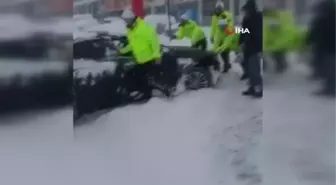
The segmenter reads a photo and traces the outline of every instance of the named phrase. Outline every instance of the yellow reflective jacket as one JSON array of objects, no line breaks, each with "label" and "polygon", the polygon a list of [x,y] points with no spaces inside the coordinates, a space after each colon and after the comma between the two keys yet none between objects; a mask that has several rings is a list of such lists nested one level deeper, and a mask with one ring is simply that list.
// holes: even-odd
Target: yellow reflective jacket
[{"label": "yellow reflective jacket", "polygon": [[222,11],[224,12],[219,15],[220,16],[216,15],[213,15],[211,21],[210,38],[212,40],[214,39],[217,29],[218,25],[218,21],[222,19],[224,19],[229,25],[233,25],[234,24],[233,20],[233,16],[232,13],[231,13],[227,11]]},{"label": "yellow reflective jacket", "polygon": [[297,31],[292,14],[288,12],[276,11],[269,15],[264,15],[263,18],[263,47],[265,51],[270,51],[285,50],[289,49],[294,45],[296,44],[297,36]]},{"label": "yellow reflective jacket", "polygon": [[200,26],[194,21],[190,20],[189,20],[184,24],[182,24],[180,25],[176,34],[176,39],[181,39],[185,37],[190,39],[191,40],[191,44],[193,45],[197,42],[205,38],[205,36],[204,32]]},{"label": "yellow reflective jacket", "polygon": [[137,19],[134,24],[133,28],[130,29],[128,28],[126,33],[129,43],[127,46],[120,50],[121,53],[126,53],[130,51],[132,51],[132,53],[135,59],[138,64],[142,64],[156,59],[161,58],[160,45],[159,38],[157,34],[155,29],[150,25],[140,18],[137,18]]},{"label": "yellow reflective jacket", "polygon": [[233,34],[229,35],[223,30],[225,29],[220,29],[218,25],[217,27],[216,34],[215,33],[213,48],[212,46],[212,51],[217,52],[222,52],[227,51],[234,50],[238,47],[239,41],[239,34]]}]

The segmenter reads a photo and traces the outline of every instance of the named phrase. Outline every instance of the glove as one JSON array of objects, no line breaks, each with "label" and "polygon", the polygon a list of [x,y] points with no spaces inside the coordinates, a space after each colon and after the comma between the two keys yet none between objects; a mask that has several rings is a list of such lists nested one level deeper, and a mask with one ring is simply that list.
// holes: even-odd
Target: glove
[{"label": "glove", "polygon": [[162,59],[158,58],[154,60],[154,64],[157,65],[161,64],[161,60]]},{"label": "glove", "polygon": [[217,53],[221,53],[222,52],[220,48],[217,48],[217,50],[216,48],[214,52]]},{"label": "glove", "polygon": [[170,40],[173,40],[177,38],[177,36],[176,35],[172,35],[170,38]]}]

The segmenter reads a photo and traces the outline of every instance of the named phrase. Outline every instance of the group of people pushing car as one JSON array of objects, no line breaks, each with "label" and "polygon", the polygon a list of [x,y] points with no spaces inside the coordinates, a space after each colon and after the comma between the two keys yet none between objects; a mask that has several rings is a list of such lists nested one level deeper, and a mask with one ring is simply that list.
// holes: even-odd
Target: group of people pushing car
[{"label": "group of people pushing car", "polygon": [[[242,65],[243,73],[240,80],[248,80],[249,88],[241,93],[244,95],[260,99],[263,95],[262,68],[261,62],[262,52],[265,51],[273,55],[276,62],[276,71],[282,73],[287,67],[284,55],[287,50],[292,49],[301,49],[305,40],[303,30],[295,26],[293,16],[289,13],[281,11],[272,7],[265,7],[263,12],[259,11],[254,0],[248,0],[241,9],[243,16],[241,23],[241,27],[249,29],[250,34],[232,34],[228,35],[225,31],[226,26],[234,26],[234,19],[232,13],[226,11],[223,3],[217,3],[212,17],[210,33],[210,40],[212,44],[211,50],[219,54],[224,62],[224,66],[223,73],[227,73],[231,68],[229,53],[233,51],[242,53],[243,57]],[[126,23],[127,27],[127,38],[130,44],[120,50],[121,54],[131,51],[137,63],[132,72],[135,74],[137,82],[139,88],[146,92],[146,96],[151,96],[151,88],[149,88],[147,76],[158,69],[154,66],[161,61],[161,49],[159,38],[154,27],[144,21],[142,18],[135,16],[133,12],[129,10],[124,10],[121,17]],[[180,18],[180,23],[177,32],[171,39],[177,39],[188,38],[191,42],[191,47],[206,50],[208,49],[208,40],[201,26],[190,18],[186,12]]]}]

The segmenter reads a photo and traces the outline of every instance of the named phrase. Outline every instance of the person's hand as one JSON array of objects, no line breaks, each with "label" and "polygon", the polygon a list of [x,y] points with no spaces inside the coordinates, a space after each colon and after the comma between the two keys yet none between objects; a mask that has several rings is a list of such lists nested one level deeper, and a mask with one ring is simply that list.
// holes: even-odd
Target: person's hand
[{"label": "person's hand", "polygon": [[217,53],[217,54],[222,52],[220,48],[217,48],[217,50],[216,48],[214,52]]},{"label": "person's hand", "polygon": [[214,41],[214,38],[210,38],[210,41],[213,45]]},{"label": "person's hand", "polygon": [[158,58],[154,60],[154,64],[157,65],[161,64],[161,58]]},{"label": "person's hand", "polygon": [[171,37],[170,35],[170,40],[173,40],[177,38],[177,36],[176,35],[172,35]]}]

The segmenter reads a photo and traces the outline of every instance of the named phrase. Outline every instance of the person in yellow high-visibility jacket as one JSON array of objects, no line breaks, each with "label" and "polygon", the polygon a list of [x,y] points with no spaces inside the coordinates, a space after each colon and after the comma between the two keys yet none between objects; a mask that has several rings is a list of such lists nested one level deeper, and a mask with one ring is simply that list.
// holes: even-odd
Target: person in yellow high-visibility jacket
[{"label": "person in yellow high-visibility jacket", "polygon": [[228,72],[231,67],[231,64],[229,60],[229,55],[231,51],[237,49],[238,47],[239,38],[239,34],[232,34],[228,35],[225,31],[225,28],[228,26],[232,26],[232,24],[228,23],[224,20],[219,20],[218,23],[216,33],[214,39],[214,43],[211,50],[219,54],[222,58],[224,62],[224,71],[222,72]]},{"label": "person in yellow high-visibility jacket", "polygon": [[127,25],[126,34],[129,44],[125,47],[120,50],[121,53],[126,53],[130,51],[132,52],[135,59],[136,63],[141,64],[147,63],[155,60],[160,59],[161,55],[159,38],[154,27],[147,23],[141,18],[136,16],[129,10],[125,10],[122,15],[122,17],[125,21]]},{"label": "person in yellow high-visibility jacket", "polygon": [[126,33],[129,44],[125,48],[120,49],[120,53],[126,53],[131,51],[137,65],[134,66],[128,73],[134,75],[126,75],[129,77],[127,79],[129,84],[132,84],[136,86],[138,90],[142,91],[145,95],[145,97],[150,97],[152,89],[149,83],[148,76],[152,76],[157,73],[157,68],[155,63],[160,60],[161,56],[160,45],[159,38],[154,27],[147,23],[141,18],[134,15],[133,12],[127,9],[123,11],[121,17],[125,22],[127,26],[127,33]]},{"label": "person in yellow high-visibility jacket", "polygon": [[218,26],[218,21],[220,20],[224,20],[228,23],[227,24],[233,25],[234,24],[233,19],[233,14],[228,11],[224,10],[224,3],[221,2],[217,3],[213,14],[212,17],[211,21],[210,36],[210,40],[213,44]]},{"label": "person in yellow high-visibility jacket", "polygon": [[288,65],[286,59],[286,53],[290,50],[295,48],[299,44],[300,40],[302,40],[299,36],[301,31],[295,26],[293,15],[289,12],[282,11],[278,9],[273,8],[269,8],[264,10],[263,15],[263,51],[270,54],[276,62],[276,72],[281,73],[285,71]]},{"label": "person in yellow high-visibility jacket", "polygon": [[205,34],[201,27],[194,21],[190,19],[189,18],[189,17],[186,13],[182,15],[180,19],[181,19],[180,25],[179,25],[177,33],[171,38],[174,39],[180,39],[187,38],[191,40],[191,47],[200,49],[205,50],[207,49],[207,42]]}]

